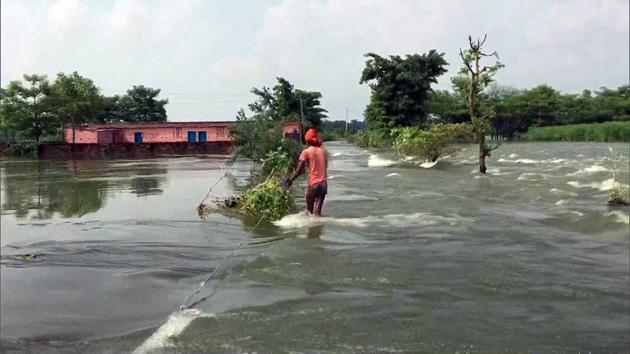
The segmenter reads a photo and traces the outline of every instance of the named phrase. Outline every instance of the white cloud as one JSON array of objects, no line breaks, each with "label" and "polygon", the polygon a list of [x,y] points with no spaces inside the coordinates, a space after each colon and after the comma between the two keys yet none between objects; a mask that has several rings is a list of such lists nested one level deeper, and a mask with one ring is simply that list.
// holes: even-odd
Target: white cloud
[{"label": "white cloud", "polygon": [[85,3],[81,0],[56,0],[50,7],[48,14],[48,20],[52,27],[61,31],[66,31],[70,30],[81,22],[87,19],[88,15],[88,9]]},{"label": "white cloud", "polygon": [[286,0],[263,5],[259,3],[155,0],[148,1],[116,0],[92,2],[69,0],[30,2],[2,0],[1,57],[2,84],[32,72],[54,75],[60,71],[76,71],[93,79],[107,94],[122,93],[136,83],[159,87],[172,103],[168,105],[169,118],[176,120],[209,120],[230,119],[251,100],[250,88],[273,85],[276,76],[283,76],[300,88],[322,91],[324,104],[333,119],[343,118],[348,106],[351,118],[359,117],[368,101],[369,88],[358,84],[367,51],[383,55],[419,53],[433,48],[446,53],[450,71],[440,80],[439,88],[448,88],[450,78],[459,68],[458,49],[466,45],[468,35],[488,34],[488,49],[497,50],[506,66],[499,76],[500,84],[526,87],[546,82],[564,91],[580,91],[584,88],[596,89],[602,85],[617,86],[628,82],[628,2],[624,0],[589,1],[583,0],[549,2],[544,0],[416,1],[348,0],[310,1]]}]

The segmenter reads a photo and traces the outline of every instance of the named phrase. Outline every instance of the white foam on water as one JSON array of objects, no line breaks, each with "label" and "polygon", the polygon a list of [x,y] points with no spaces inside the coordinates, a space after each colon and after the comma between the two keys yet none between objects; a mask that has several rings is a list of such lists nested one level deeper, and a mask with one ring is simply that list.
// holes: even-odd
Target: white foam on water
[{"label": "white foam on water", "polygon": [[577,211],[572,210],[568,212],[575,215],[576,215],[580,217],[584,216],[584,213]]},{"label": "white foam on water", "polygon": [[557,164],[558,163],[568,162],[568,160],[564,159],[553,159],[549,160],[544,160],[545,162]]},{"label": "white foam on water", "polygon": [[611,170],[600,165],[593,165],[583,169],[579,169],[578,171],[567,174],[567,176],[573,176],[592,173],[605,172],[610,172]]},{"label": "white foam on water", "polygon": [[596,172],[606,172],[611,170],[609,169],[599,165],[594,165],[584,169],[584,171],[589,173]]},{"label": "white foam on water", "polygon": [[573,187],[578,188],[591,188],[596,189],[600,191],[607,191],[611,189],[612,189],[614,181],[613,178],[611,178],[601,182],[583,183],[577,182],[579,181],[571,181],[567,182],[567,184]]},{"label": "white foam on water", "polygon": [[214,317],[214,314],[207,314],[203,313],[197,309],[189,309],[176,312],[170,315],[167,321],[161,326],[133,352],[137,354],[149,353],[157,349],[173,346],[171,338],[182,333],[187,326],[194,320],[201,317]]},{"label": "white foam on water", "polygon": [[390,177],[399,176],[401,175],[398,173],[390,173],[385,176],[386,178]]},{"label": "white foam on water", "polygon": [[333,194],[326,197],[326,201],[375,201],[379,200],[378,198],[357,194],[349,194],[345,195],[341,194]]},{"label": "white foam on water", "polygon": [[296,229],[325,224],[331,225],[348,226],[360,228],[364,228],[374,226],[389,226],[400,227],[421,226],[434,225],[440,223],[446,223],[453,225],[460,221],[464,220],[464,218],[458,217],[448,217],[424,213],[400,214],[392,214],[380,216],[369,216],[357,218],[318,217],[309,214],[305,211],[300,213],[288,215],[277,221],[273,222],[275,225],[285,229]]},{"label": "white foam on water", "polygon": [[514,158],[518,158],[518,155],[514,153],[511,154],[507,157],[514,159]]},{"label": "white foam on water", "polygon": [[562,205],[567,203],[567,200],[561,199],[557,201],[556,200],[555,205]]},{"label": "white foam on water", "polygon": [[539,181],[547,179],[548,175],[537,173],[522,173],[517,179],[517,180],[522,181]]},{"label": "white foam on water", "polygon": [[404,157],[404,160],[407,161],[412,161],[417,159],[417,157],[413,156],[408,156]]},{"label": "white foam on water", "polygon": [[614,216],[614,221],[619,223],[630,224],[630,215],[625,213],[621,211],[616,210],[614,211],[607,212],[603,215],[608,216]]},{"label": "white foam on water", "polygon": [[541,162],[539,160],[527,159],[520,159],[512,160],[501,158],[497,160],[497,162],[502,163],[513,163],[532,164],[536,164]]},{"label": "white foam on water", "polygon": [[342,155],[344,154],[340,152],[336,152],[332,154],[332,157],[337,157]]},{"label": "white foam on water", "polygon": [[368,167],[387,167],[392,166],[396,164],[396,161],[391,160],[383,158],[382,158],[377,155],[371,154],[368,160]]},{"label": "white foam on water", "polygon": [[488,168],[486,172],[491,175],[496,176],[509,175],[509,173],[502,172],[499,168]]},{"label": "white foam on water", "polygon": [[574,192],[571,192],[563,190],[556,188],[552,188],[548,191],[551,193],[562,196],[571,196],[576,197],[578,194]]},{"label": "white foam on water", "polygon": [[421,167],[426,169],[434,167],[439,161],[439,159],[433,162],[424,162],[419,165]]}]

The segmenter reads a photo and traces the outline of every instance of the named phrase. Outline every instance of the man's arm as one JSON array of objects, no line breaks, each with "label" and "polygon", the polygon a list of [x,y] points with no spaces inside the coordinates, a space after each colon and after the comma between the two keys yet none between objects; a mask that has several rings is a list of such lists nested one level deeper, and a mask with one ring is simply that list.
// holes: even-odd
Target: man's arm
[{"label": "man's arm", "polygon": [[295,170],[291,173],[289,175],[287,179],[287,183],[290,187],[292,185],[293,181],[303,173],[304,173],[305,167],[306,164],[304,160],[299,160],[298,164]]}]

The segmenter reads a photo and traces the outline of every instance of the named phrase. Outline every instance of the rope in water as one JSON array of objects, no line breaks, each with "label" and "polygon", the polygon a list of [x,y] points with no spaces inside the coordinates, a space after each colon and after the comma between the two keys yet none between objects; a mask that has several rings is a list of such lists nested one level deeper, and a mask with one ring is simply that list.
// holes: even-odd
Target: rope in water
[{"label": "rope in water", "polygon": [[[221,262],[218,266],[214,268],[210,274],[202,281],[197,289],[192,293],[186,296],[179,309],[181,311],[191,308],[212,296],[217,291],[214,291],[207,296],[187,306],[186,307],[187,302],[195,296],[199,294],[209,280],[211,280],[214,276],[233,255],[239,249],[245,244],[249,241],[240,241],[231,251]],[[210,195],[214,187],[216,187],[220,181],[228,175],[231,165],[230,163],[225,172],[209,189],[206,195],[200,204],[203,204]],[[253,232],[260,224],[265,217],[263,215],[258,221],[248,232]]]},{"label": "rope in water", "polygon": [[232,165],[231,161],[227,166],[227,167],[224,174],[213,184],[210,187],[207,193],[203,199],[200,203],[200,205],[202,204],[209,198],[212,191],[229,173]]},{"label": "rope in water", "polygon": [[[213,292],[207,296],[187,306],[186,307],[186,303],[195,296],[198,295],[205,286],[207,282],[213,278],[213,277],[234,254],[237,250],[241,248],[244,244],[249,243],[249,240],[239,242],[231,251],[222,261],[218,266],[213,269],[213,270],[199,286],[196,291],[187,296],[186,297],[183,302],[180,306],[180,311],[191,308],[212,296],[216,291]],[[248,232],[253,232],[260,224],[265,217],[261,216],[258,221]]]}]

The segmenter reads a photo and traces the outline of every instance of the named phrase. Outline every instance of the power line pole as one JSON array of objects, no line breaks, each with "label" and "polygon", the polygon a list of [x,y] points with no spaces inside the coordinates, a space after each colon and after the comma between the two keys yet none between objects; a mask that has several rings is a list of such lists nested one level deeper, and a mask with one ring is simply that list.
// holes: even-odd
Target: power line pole
[{"label": "power line pole", "polygon": [[348,129],[348,109],[346,106],[346,112],[345,123],[345,127],[346,135],[347,137]]},{"label": "power line pole", "polygon": [[301,117],[302,131],[302,135],[304,138],[305,130],[305,124],[303,110],[302,99],[299,99],[300,105]]}]

